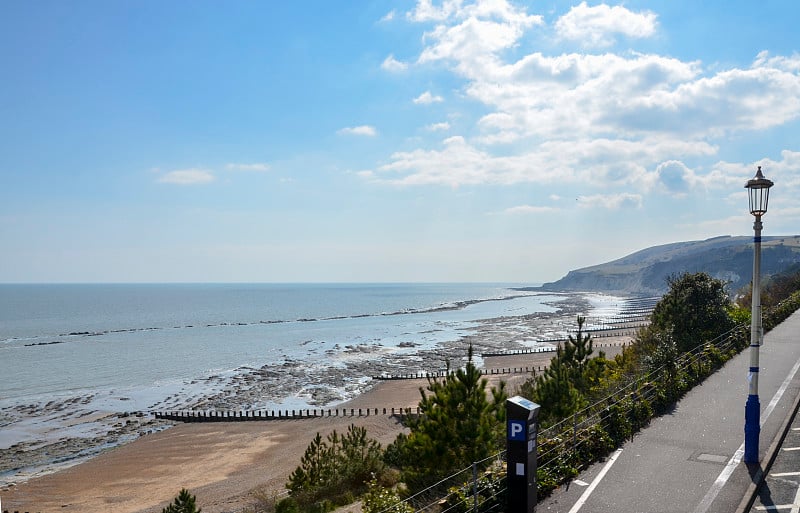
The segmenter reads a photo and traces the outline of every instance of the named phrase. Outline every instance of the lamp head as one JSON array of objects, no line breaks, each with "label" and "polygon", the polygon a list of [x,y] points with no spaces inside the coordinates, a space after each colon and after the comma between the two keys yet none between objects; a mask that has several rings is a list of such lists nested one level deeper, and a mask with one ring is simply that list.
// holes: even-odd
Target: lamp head
[{"label": "lamp head", "polygon": [[744,187],[748,189],[749,195],[749,199],[750,213],[757,217],[764,215],[767,211],[769,195],[769,190],[774,184],[772,181],[764,177],[762,173],[761,166],[758,166],[757,172],[754,178],[749,180]]}]

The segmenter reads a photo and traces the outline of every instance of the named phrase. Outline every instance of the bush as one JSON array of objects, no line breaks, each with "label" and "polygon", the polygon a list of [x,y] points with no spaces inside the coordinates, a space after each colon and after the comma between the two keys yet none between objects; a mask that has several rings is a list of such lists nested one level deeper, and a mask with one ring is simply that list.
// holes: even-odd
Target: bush
[{"label": "bush", "polygon": [[378,483],[377,479],[373,478],[368,484],[368,489],[363,498],[362,509],[363,513],[413,513],[414,509],[409,505],[401,501],[400,497],[394,490],[383,487]]},{"label": "bush", "polygon": [[292,497],[288,497],[288,498],[281,500],[276,504],[275,511],[277,513],[301,513],[300,508],[296,500]]},{"label": "bush", "polygon": [[489,471],[485,472],[478,478],[476,483],[469,482],[457,487],[451,487],[443,505],[444,511],[456,513],[471,513],[475,511],[479,513],[494,511],[503,511],[507,502],[507,489],[504,465],[495,465]]}]

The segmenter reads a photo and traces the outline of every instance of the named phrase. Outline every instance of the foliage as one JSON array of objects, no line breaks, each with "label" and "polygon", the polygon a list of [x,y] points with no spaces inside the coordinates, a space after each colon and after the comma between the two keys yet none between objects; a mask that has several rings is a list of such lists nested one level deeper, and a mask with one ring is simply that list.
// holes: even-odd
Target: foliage
[{"label": "foliage", "polygon": [[301,513],[300,507],[295,499],[291,497],[289,497],[280,501],[276,504],[275,513]]},{"label": "foliage", "polygon": [[377,479],[375,478],[369,481],[366,494],[363,497],[362,509],[363,513],[413,513],[414,509],[409,505],[401,501],[399,496],[396,491],[384,487],[379,484]]},{"label": "foliage", "polygon": [[[559,347],[549,369],[523,384],[521,393],[542,405],[539,421],[551,426],[539,432],[537,479],[538,493],[541,498],[594,462],[599,461],[649,423],[651,416],[668,411],[689,389],[707,377],[748,344],[748,331],[743,328],[729,329],[749,318],[749,312],[741,305],[732,305],[722,293],[725,284],[701,273],[669,278],[670,290],[655,307],[650,326],[639,331],[634,342],[609,361],[602,352],[594,358],[591,337],[583,333],[584,318],[578,318],[578,333]],[[467,368],[448,373],[444,379],[429,379],[427,389],[421,389],[420,416],[408,418],[410,434],[401,434],[377,459],[378,469],[387,464],[401,469],[405,483],[417,489],[497,453],[505,426],[505,388],[487,390],[487,383],[473,363],[470,346]],[[366,433],[343,437],[333,434],[325,441],[318,435],[306,451],[301,466],[292,474],[300,490],[277,504],[276,513],[321,512],[334,505],[330,499],[349,485],[333,486],[309,503],[305,483],[324,483],[324,476],[348,474],[346,468],[359,470],[360,477],[374,464],[344,465],[338,459],[318,457],[333,451],[349,455],[359,461],[375,461],[376,453],[366,449],[344,451],[345,439],[356,440],[355,446],[364,446]],[[403,502],[393,480],[386,480],[380,471],[369,481],[363,511],[405,513],[413,510]],[[505,500],[497,491],[504,489],[503,475],[492,470],[478,478],[477,511],[501,511]],[[475,491],[470,483],[450,488],[448,496],[440,505],[447,511],[474,511]],[[788,295],[763,313],[766,331],[800,308],[800,291]],[[431,490],[429,499],[441,497]]]},{"label": "foliage", "polygon": [[395,451],[407,455],[400,458],[408,466],[405,470],[415,474],[425,474],[431,480],[483,460],[498,450],[497,443],[505,426],[505,401],[507,397],[504,383],[487,391],[487,381],[472,361],[472,349],[470,345],[466,367],[453,372],[449,371],[444,379],[432,378],[428,380],[427,392],[420,388],[419,417],[409,420],[410,431],[403,448]]},{"label": "foliage", "polygon": [[[770,276],[762,276],[760,298],[762,306],[766,309],[772,309],[800,289],[800,266],[795,265],[780,273]],[[752,281],[744,291],[737,296],[737,304],[749,312],[751,308],[752,294]]]},{"label": "foliage", "polygon": [[173,503],[162,509],[162,513],[199,513],[203,510],[196,508],[196,497],[192,495],[185,489],[181,489],[178,495],[174,499]]},{"label": "foliage", "polygon": [[746,308],[737,304],[733,304],[728,310],[728,314],[734,324],[738,325],[745,324],[750,324],[751,316],[751,312],[750,308]]},{"label": "foliage", "polygon": [[768,312],[764,314],[763,321],[764,330],[769,330],[787,318],[787,317],[800,308],[800,291],[799,291],[784,299]]},{"label": "foliage", "polygon": [[563,346],[559,342],[555,355],[544,372],[523,384],[520,389],[520,394],[541,405],[539,421],[545,425],[568,417],[587,405],[588,399],[591,395],[602,383],[607,361],[604,352],[592,359],[593,345],[590,335],[582,333],[585,317],[577,317],[578,329],[576,336],[569,335]]},{"label": "foliage", "polygon": [[350,489],[365,490],[366,484],[373,475],[380,472],[383,468],[382,450],[380,444],[367,436],[366,428],[351,425],[341,441],[341,453],[339,458],[341,462],[340,481],[350,486]]},{"label": "foliage", "polygon": [[[556,355],[544,373],[536,377],[532,391],[530,395],[532,400],[540,405],[540,422],[545,425],[551,422],[566,418],[581,409],[587,402],[573,382],[573,369],[562,359],[563,351],[559,345]],[[527,392],[524,388],[521,393],[526,394]]]},{"label": "foliage", "polygon": [[670,333],[677,346],[679,352],[683,353],[692,349],[704,342],[715,338],[733,328],[733,322],[728,314],[731,303],[723,281],[715,279],[705,273],[686,273],[668,278],[669,290],[656,305],[651,316],[651,331]]},{"label": "foliage", "polygon": [[[366,483],[372,475],[381,471],[384,467],[380,443],[367,437],[366,429],[351,424],[345,435],[340,436],[334,429],[324,441],[318,432],[307,448],[301,460],[301,464],[292,473],[286,486],[289,490],[292,499],[306,510],[316,509],[320,511],[329,511],[335,505],[342,505],[352,502],[356,494],[366,490]],[[323,498],[329,499],[326,504]]]},{"label": "foliage", "polygon": [[411,464],[413,456],[408,450],[408,437],[405,433],[401,432],[391,444],[389,444],[384,452],[383,459],[386,464],[396,468],[401,468]]},{"label": "foliage", "polygon": [[[540,433],[539,445],[538,491],[541,497],[579,473],[580,469],[604,457],[615,447],[619,446],[648,424],[654,413],[665,413],[688,390],[709,375],[746,344],[742,330],[728,331],[725,338],[715,338],[721,331],[719,327],[732,327],[729,300],[719,292],[724,291],[723,283],[703,275],[685,275],[669,280],[673,288],[656,306],[651,324],[639,332],[634,342],[612,360],[586,357],[586,365],[576,365],[563,355],[582,354],[581,350],[559,352],[553,362],[557,371],[559,365],[575,372],[568,385],[597,403],[563,416],[549,419],[551,427]],[[542,404],[546,387],[542,386],[545,373],[539,378],[533,399]],[[696,327],[700,336],[689,336],[685,326]],[[699,308],[697,302],[701,301],[715,308]],[[559,383],[554,372],[549,375],[554,383]],[[587,373],[594,367],[591,378],[587,380]],[[692,317],[685,323],[683,316]]]},{"label": "foliage", "polygon": [[574,425],[569,429],[563,431],[555,436],[543,437],[538,448],[537,491],[539,496],[544,496],[561,484],[574,477],[583,469],[606,456],[615,446],[610,437],[599,424],[592,423],[582,429]]},{"label": "foliage", "polygon": [[[606,360],[604,355],[592,358],[591,340],[582,334],[583,320],[579,318],[578,335],[559,347],[548,370],[523,385],[523,394],[542,405],[539,418],[548,426],[539,433],[537,480],[538,493],[541,498],[561,484],[571,479],[590,464],[600,460],[647,425],[653,415],[667,412],[689,389],[702,381],[747,345],[746,331],[735,327],[741,312],[731,305],[724,291],[724,284],[703,274],[685,275],[670,279],[671,290],[657,305],[650,326],[640,331],[635,341],[612,360]],[[784,318],[800,307],[800,291],[769,313],[765,312],[765,330],[769,327],[772,318]],[[452,492],[446,502],[454,511],[470,511],[470,488],[466,485]],[[484,502],[478,498],[479,511],[484,508]],[[548,419],[545,403],[553,413]]]},{"label": "foliage", "polygon": [[[662,332],[658,333],[651,332],[653,345],[650,354],[644,358],[645,363],[648,374],[658,376],[658,380],[663,384],[664,388],[670,391],[674,391],[680,388],[678,367],[679,361],[679,353],[677,345],[671,333]],[[669,398],[673,401],[678,399],[678,394]]]},{"label": "foliage", "polygon": [[480,513],[492,511],[503,511],[506,505],[507,499],[506,469],[504,464],[494,465],[479,476],[477,480],[468,482],[463,485],[450,488],[447,496],[443,502],[443,511],[458,513],[470,513],[475,512]]}]

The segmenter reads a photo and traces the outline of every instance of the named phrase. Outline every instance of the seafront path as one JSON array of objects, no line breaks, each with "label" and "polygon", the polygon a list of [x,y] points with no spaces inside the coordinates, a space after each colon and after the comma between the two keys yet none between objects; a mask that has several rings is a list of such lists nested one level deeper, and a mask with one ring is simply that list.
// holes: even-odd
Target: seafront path
[{"label": "seafront path", "polygon": [[[685,396],[670,413],[653,420],[649,426],[605,460],[590,467],[567,486],[563,486],[537,504],[537,513],[720,513],[776,511],[797,512],[800,506],[791,506],[800,500],[800,428],[800,423],[794,417],[800,396],[800,310],[765,335],[760,351],[760,370],[759,393],[761,408],[760,465],[748,466],[742,462],[744,435],[744,409],[748,391],[749,347]],[[766,487],[756,488],[762,473],[767,473]],[[766,467],[775,459],[774,471]]]}]

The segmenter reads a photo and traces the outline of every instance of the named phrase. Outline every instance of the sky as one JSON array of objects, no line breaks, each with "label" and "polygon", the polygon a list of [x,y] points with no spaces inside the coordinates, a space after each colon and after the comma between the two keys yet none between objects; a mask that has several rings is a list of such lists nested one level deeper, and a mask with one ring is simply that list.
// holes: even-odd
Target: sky
[{"label": "sky", "polygon": [[420,0],[414,1],[170,1],[6,0],[0,3],[0,282],[496,282],[539,283],[557,280],[571,270],[610,261],[653,245],[754,232],[744,184],[760,167],[773,182],[763,235],[800,234],[800,38],[796,30],[800,1],[638,1],[612,2]]}]

